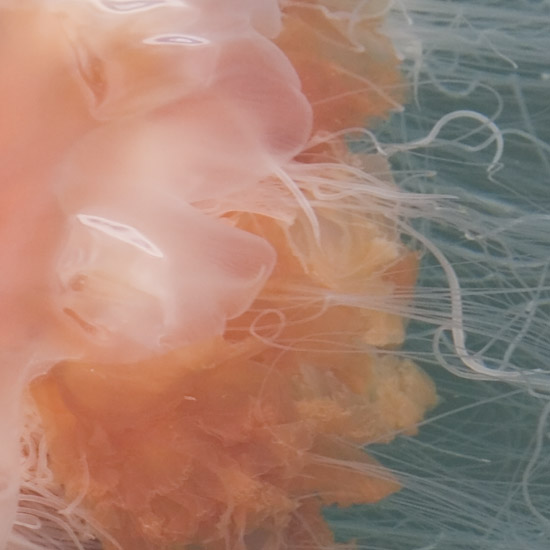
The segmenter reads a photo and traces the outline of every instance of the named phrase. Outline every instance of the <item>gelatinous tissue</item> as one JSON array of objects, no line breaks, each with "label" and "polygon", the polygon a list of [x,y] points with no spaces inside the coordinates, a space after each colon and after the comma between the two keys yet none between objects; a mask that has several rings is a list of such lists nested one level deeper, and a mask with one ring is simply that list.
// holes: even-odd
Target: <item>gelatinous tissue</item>
[{"label": "gelatinous tissue", "polygon": [[327,548],[337,544],[321,513],[323,506],[373,503],[399,489],[399,481],[364,450],[364,445],[389,441],[399,432],[411,433],[436,399],[433,384],[416,365],[392,352],[404,339],[402,311],[412,297],[419,257],[401,242],[399,194],[384,156],[350,151],[343,131],[375,123],[405,101],[406,89],[392,45],[380,29],[386,2],[240,0],[108,1],[1,1],[0,63],[3,68],[0,109],[1,185],[0,249],[1,281],[0,547],[32,548],[219,549]]}]

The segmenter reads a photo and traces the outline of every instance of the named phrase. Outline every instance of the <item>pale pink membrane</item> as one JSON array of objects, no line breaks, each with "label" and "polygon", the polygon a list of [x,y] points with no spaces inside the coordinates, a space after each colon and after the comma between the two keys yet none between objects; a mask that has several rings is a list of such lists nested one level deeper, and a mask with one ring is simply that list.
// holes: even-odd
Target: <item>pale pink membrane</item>
[{"label": "pale pink membrane", "polygon": [[[31,370],[46,352],[42,344],[49,329],[47,318],[52,310],[51,293],[56,286],[52,262],[61,229],[62,216],[47,185],[48,174],[72,140],[87,127],[86,118],[80,115],[84,103],[76,96],[67,97],[68,85],[61,70],[70,58],[70,51],[59,41],[60,27],[56,22],[33,14],[6,11],[2,14],[0,40],[0,60],[3,76],[0,82],[0,148],[2,155],[0,166],[0,243],[0,361],[0,433],[2,440],[0,455],[0,549],[5,547],[16,512],[19,480],[18,440],[20,429],[20,410],[21,392]],[[64,118],[58,120],[60,96],[64,101]],[[52,67],[51,60],[55,60],[56,66]]]},{"label": "pale pink membrane", "polygon": [[[7,76],[0,85],[1,147],[7,160],[1,166],[3,215],[0,225],[2,275],[0,282],[2,364],[0,372],[0,431],[3,445],[0,454],[0,548],[6,545],[16,509],[18,481],[18,443],[21,391],[29,379],[66,357],[135,359],[222,332],[226,321],[245,311],[266,281],[276,258],[269,243],[198,210],[197,205],[242,191],[249,199],[257,191],[262,196],[262,182],[303,148],[311,130],[311,112],[291,64],[265,36],[276,35],[281,21],[276,1],[224,1],[147,3],[111,2],[20,1],[3,6],[12,30],[0,38],[0,60]],[[143,73],[140,58],[154,51],[154,71]]]}]

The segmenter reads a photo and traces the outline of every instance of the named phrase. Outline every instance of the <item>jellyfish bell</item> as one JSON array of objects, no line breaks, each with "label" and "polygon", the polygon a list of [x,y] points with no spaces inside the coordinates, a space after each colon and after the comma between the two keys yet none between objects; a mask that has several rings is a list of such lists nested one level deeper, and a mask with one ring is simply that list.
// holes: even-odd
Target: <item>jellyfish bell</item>
[{"label": "jellyfish bell", "polygon": [[[27,366],[35,351],[32,343],[43,332],[39,322],[27,321],[41,318],[49,308],[42,298],[44,289],[53,288],[48,259],[61,220],[55,206],[39,180],[46,167],[54,163],[59,154],[90,121],[74,82],[61,70],[68,53],[59,37],[59,27],[49,19],[31,11],[18,10],[8,3],[2,15],[1,62],[7,76],[1,86],[2,99],[0,140],[2,149],[2,213],[0,225],[2,244],[1,259],[3,267],[1,288],[2,330],[2,424],[3,444],[1,469],[2,483],[0,521],[1,545],[5,544],[14,519],[17,496],[12,492],[18,483],[18,459],[12,445],[17,441],[18,411],[17,396],[25,383]],[[52,136],[48,130],[54,125],[55,113],[51,108],[58,99],[63,103],[67,119],[56,124],[57,131]],[[34,150],[34,162],[29,163],[24,160],[29,150]],[[33,230],[35,222],[43,227],[38,233]],[[52,69],[50,58],[61,62]],[[29,117],[22,123],[22,114]],[[25,341],[30,349],[24,349]],[[20,71],[25,66],[29,71]]]}]

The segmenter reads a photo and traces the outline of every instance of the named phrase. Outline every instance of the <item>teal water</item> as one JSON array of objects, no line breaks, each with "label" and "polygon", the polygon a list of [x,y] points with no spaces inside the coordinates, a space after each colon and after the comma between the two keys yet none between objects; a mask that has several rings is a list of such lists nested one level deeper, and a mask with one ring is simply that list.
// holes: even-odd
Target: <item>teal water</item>
[{"label": "teal water", "polygon": [[[378,131],[377,138],[392,154],[391,159],[400,187],[412,193],[451,195],[453,199],[440,199],[438,208],[425,211],[410,223],[441,251],[452,266],[460,285],[464,332],[469,356],[491,374],[479,375],[462,362],[450,330],[456,323],[447,276],[436,256],[414,238],[410,244],[423,252],[422,268],[405,351],[428,371],[437,384],[441,401],[422,426],[417,437],[399,436],[391,445],[371,445],[368,451],[397,472],[406,488],[379,504],[347,510],[329,509],[327,513],[342,541],[357,538],[358,545],[370,550],[541,550],[550,548],[550,289],[550,3],[541,1],[416,1],[404,2],[406,16],[396,2],[391,29],[400,36],[402,48],[422,45],[422,55],[407,62],[408,74],[415,83],[409,104]],[[481,117],[460,116],[444,125],[428,146],[420,144],[444,115],[455,111],[480,113]],[[500,140],[503,149],[496,159]],[[366,139],[362,146],[373,147]]]}]

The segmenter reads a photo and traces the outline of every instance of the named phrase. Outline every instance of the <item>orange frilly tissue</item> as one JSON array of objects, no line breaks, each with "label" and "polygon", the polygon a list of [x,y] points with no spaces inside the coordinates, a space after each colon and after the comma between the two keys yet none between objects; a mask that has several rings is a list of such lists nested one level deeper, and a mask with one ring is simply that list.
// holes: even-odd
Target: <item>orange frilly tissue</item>
[{"label": "orange frilly tissue", "polygon": [[274,0],[81,0],[1,1],[0,84],[1,209],[0,225],[2,378],[0,544],[32,531],[36,547],[53,548],[55,536],[100,541],[103,549],[146,550],[273,550],[332,547],[335,539],[321,516],[322,506],[372,503],[399,489],[399,482],[361,448],[370,442],[390,441],[398,431],[411,433],[436,398],[432,383],[415,364],[384,351],[403,343],[403,310],[412,296],[419,257],[402,244],[388,163],[380,155],[349,153],[342,131],[374,122],[404,101],[404,87],[392,46],[380,30],[384,2],[370,2],[361,10],[349,0],[278,1]]}]

